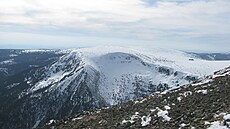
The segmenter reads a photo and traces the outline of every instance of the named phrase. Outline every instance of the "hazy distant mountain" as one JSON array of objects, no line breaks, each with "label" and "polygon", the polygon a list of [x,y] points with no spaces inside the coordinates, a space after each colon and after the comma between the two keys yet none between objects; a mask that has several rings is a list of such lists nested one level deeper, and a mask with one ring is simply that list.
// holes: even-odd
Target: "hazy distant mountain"
[{"label": "hazy distant mountain", "polygon": [[230,65],[230,61],[210,61],[201,59],[194,55],[179,51],[156,48],[148,49],[132,48],[110,47],[97,47],[93,48],[87,48],[63,50],[0,50],[3,53],[0,60],[0,72],[2,77],[0,83],[0,101],[2,106],[0,108],[0,128],[7,129],[7,128],[16,129],[21,128],[25,129],[33,128],[43,124],[51,119],[60,119],[67,116],[70,116],[78,112],[126,102],[145,96],[157,91],[163,91],[167,89],[183,85],[204,77],[219,69],[226,67]]},{"label": "hazy distant mountain", "polygon": [[200,59],[211,60],[230,60],[230,53],[191,53],[195,55],[197,55],[195,56],[202,58]]}]

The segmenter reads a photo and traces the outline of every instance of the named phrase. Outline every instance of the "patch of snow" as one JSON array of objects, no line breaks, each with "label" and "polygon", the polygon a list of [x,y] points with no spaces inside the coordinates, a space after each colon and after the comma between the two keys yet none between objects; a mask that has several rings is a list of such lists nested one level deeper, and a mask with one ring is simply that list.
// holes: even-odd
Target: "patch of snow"
[{"label": "patch of snow", "polygon": [[144,127],[150,124],[151,120],[151,116],[142,116],[141,121],[142,119],[141,123],[142,127]]},{"label": "patch of snow", "polygon": [[220,121],[213,121],[215,122],[211,122],[211,126],[206,129],[230,129],[222,124],[224,123]]},{"label": "patch of snow", "polygon": [[74,121],[82,119],[84,116],[80,116],[80,117],[73,118],[72,121]]},{"label": "patch of snow", "polygon": [[140,103],[139,102],[139,101],[135,101],[134,104]]},{"label": "patch of snow", "polygon": [[217,75],[212,75],[212,78],[222,77],[230,74],[228,72],[227,74]]},{"label": "patch of snow", "polygon": [[121,123],[123,124],[128,122],[132,123],[131,124],[135,122],[135,119],[137,119],[141,116],[139,116],[139,112],[135,112],[135,115],[132,115],[130,118],[130,120],[123,120]]},{"label": "patch of snow", "polygon": [[228,115],[224,115],[223,119],[226,120],[230,120],[230,114],[226,114]]},{"label": "patch of snow", "polygon": [[40,52],[38,53],[45,52],[55,52],[57,50],[41,50],[43,49],[39,50],[34,50],[30,49],[32,50],[22,50],[21,53],[36,53]]},{"label": "patch of snow", "polygon": [[134,101],[134,104],[141,103],[142,103],[148,99],[146,98],[143,99],[139,101],[138,100]]},{"label": "patch of snow", "polygon": [[139,115],[139,112],[135,112],[135,115]]},{"label": "patch of snow", "polygon": [[21,83],[14,83],[12,84],[7,86],[8,89],[12,88],[19,85]]},{"label": "patch of snow", "polygon": [[181,126],[179,127],[184,127],[188,125],[184,123],[183,123],[179,125]]},{"label": "patch of snow", "polygon": [[130,120],[129,121],[131,124],[135,122],[134,119],[140,118],[139,117],[139,115],[135,115],[137,114],[133,115],[132,115]]},{"label": "patch of snow", "polygon": [[9,57],[17,57],[19,55],[14,54],[10,54]]},{"label": "patch of snow", "polygon": [[109,109],[111,107],[102,107],[102,109]]},{"label": "patch of snow", "polygon": [[228,113],[218,113],[220,114],[216,114],[215,113],[214,118],[222,117],[226,115]]},{"label": "patch of snow", "polygon": [[214,80],[209,79],[205,79],[200,82],[192,84],[192,86],[196,86],[206,84],[213,81]]},{"label": "patch of snow", "polygon": [[39,67],[39,65],[29,65],[29,67],[34,68]]},{"label": "patch of snow", "polygon": [[26,81],[27,85],[28,84],[32,83],[30,81]]},{"label": "patch of snow", "polygon": [[8,74],[8,68],[0,68],[0,72],[5,72],[3,73]]},{"label": "patch of snow", "polygon": [[121,123],[122,124],[123,124],[130,122],[124,119]]},{"label": "patch of snow", "polygon": [[10,65],[15,64],[14,59],[10,59],[8,60],[7,60],[0,62],[1,65],[6,65],[4,64]]},{"label": "patch of snow", "polygon": [[170,121],[171,119],[168,115],[168,111],[166,110],[164,111],[157,107],[156,109],[158,110],[157,116],[160,117],[161,117],[165,120],[163,121]]},{"label": "patch of snow", "polygon": [[33,128],[37,128],[41,121],[44,117],[44,115],[42,118],[36,121],[32,128],[35,129]]},{"label": "patch of snow", "polygon": [[144,99],[143,99],[138,103],[142,103],[147,100],[146,98]]},{"label": "patch of snow", "polygon": [[163,95],[168,93],[169,91],[170,90],[166,90],[160,93],[161,94]]},{"label": "patch of snow", "polygon": [[215,75],[211,76],[214,78],[224,76],[229,76],[230,74],[230,66],[228,67],[227,67],[224,69],[218,71],[213,74]]},{"label": "patch of snow", "polygon": [[[169,89],[159,93],[162,95],[167,94],[169,92],[175,92],[180,90],[180,89],[177,85],[176,87],[172,87]],[[157,93],[159,92],[154,92]]]},{"label": "patch of snow", "polygon": [[172,108],[167,105],[163,107],[167,110],[170,110]]},{"label": "patch of snow", "polygon": [[[227,122],[227,120],[230,120],[230,114],[224,113],[218,113],[220,114],[215,114],[214,117],[216,119],[222,119],[223,117],[223,121],[215,121],[208,124],[212,125],[207,129],[228,129],[227,125],[230,126],[230,122]],[[225,120],[226,123],[224,123]]]},{"label": "patch of snow", "polygon": [[182,99],[182,97],[177,97],[177,100],[180,102]]},{"label": "patch of snow", "polygon": [[150,109],[151,112],[155,112],[157,110],[155,109]]},{"label": "patch of snow", "polygon": [[207,90],[197,90],[199,91],[194,91],[197,93],[207,94]]},{"label": "patch of snow", "polygon": [[103,119],[98,122],[98,123],[102,125],[103,124],[107,123],[107,121]]},{"label": "patch of snow", "polygon": [[52,125],[50,124],[56,123],[56,120],[51,119],[49,122],[49,123],[46,124],[48,125]]},{"label": "patch of snow", "polygon": [[183,96],[186,97],[193,94],[192,93],[191,91],[187,91],[183,93]]},{"label": "patch of snow", "polygon": [[205,120],[204,125],[210,125],[211,123],[207,121],[206,122]]}]

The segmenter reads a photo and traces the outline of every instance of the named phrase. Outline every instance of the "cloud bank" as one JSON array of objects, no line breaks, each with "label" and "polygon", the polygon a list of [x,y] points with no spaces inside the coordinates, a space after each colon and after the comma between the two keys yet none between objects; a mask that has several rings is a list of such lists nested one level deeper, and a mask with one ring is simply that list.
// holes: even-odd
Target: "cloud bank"
[{"label": "cloud bank", "polygon": [[[84,38],[82,43],[87,46],[100,44],[100,42],[111,42],[124,45],[128,42],[138,45],[162,45],[181,49],[185,48],[186,49],[192,48],[196,49],[208,46],[212,49],[216,49],[225,50],[226,46],[230,47],[229,37],[230,33],[230,0],[95,0],[48,0],[44,1],[40,0],[0,0],[0,30],[3,36],[0,36],[0,44],[9,43],[9,41],[6,37],[6,35],[18,35],[15,33],[37,34],[41,37],[40,39],[47,37],[47,35],[53,36],[52,38],[58,37],[60,36],[72,38],[75,43],[78,43],[78,38],[80,39]],[[87,41],[90,37],[94,37],[94,44],[91,40]],[[217,44],[221,44],[224,48],[217,48]],[[11,43],[16,43],[16,41],[11,41]],[[25,42],[29,39],[24,38]]]}]

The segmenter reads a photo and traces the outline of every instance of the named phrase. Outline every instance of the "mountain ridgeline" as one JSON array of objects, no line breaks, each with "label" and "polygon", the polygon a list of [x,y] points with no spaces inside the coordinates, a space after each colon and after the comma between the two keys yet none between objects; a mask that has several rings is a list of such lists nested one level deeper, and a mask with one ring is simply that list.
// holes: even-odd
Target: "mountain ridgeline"
[{"label": "mountain ridgeline", "polygon": [[158,48],[150,49],[111,47],[96,47],[94,48],[88,48],[61,50],[0,50],[0,74],[1,78],[0,83],[0,128],[5,129],[29,129],[38,127],[43,125],[51,119],[61,119],[65,117],[69,117],[79,112],[86,111],[119,104],[147,96],[155,92],[160,92],[186,84],[188,84],[192,82],[205,77],[215,71],[230,65],[230,61],[204,60],[193,55],[179,51]]}]

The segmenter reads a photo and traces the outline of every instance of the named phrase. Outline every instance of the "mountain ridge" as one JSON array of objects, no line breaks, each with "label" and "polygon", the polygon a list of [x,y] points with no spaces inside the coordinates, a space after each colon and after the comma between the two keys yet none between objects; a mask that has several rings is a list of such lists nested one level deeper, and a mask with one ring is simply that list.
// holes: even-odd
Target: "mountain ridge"
[{"label": "mountain ridge", "polygon": [[[53,118],[60,119],[66,116],[70,116],[77,112],[99,108],[105,106],[109,106],[126,102],[148,95],[154,92],[167,90],[167,89],[191,82],[203,77],[209,73],[228,65],[230,61],[217,61],[219,62],[202,60],[191,55],[179,51],[164,49],[156,49],[152,50],[139,48],[105,47],[97,47],[93,48],[70,49],[58,51],[58,53],[63,53],[56,60],[43,66],[34,67],[15,76],[16,80],[9,76],[9,80],[4,80],[1,85],[9,88],[4,89],[4,94],[2,91],[0,98],[5,104],[0,110],[0,114],[5,117],[1,119],[2,128],[34,128],[44,123]],[[24,53],[46,53],[48,50],[43,51],[30,50],[24,51]],[[12,121],[17,121],[13,126]],[[14,115],[18,113],[18,117]],[[3,101],[7,98],[8,101]]]},{"label": "mountain ridge", "polygon": [[182,128],[202,128],[215,129],[219,128],[224,129],[228,129],[230,126],[229,94],[230,74],[230,66],[224,69],[216,72],[205,79],[180,87],[162,92],[154,93],[151,95],[134,101],[130,101],[127,103],[116,105],[110,108],[105,108],[99,109],[95,111],[83,112],[72,117],[60,120],[52,120],[48,123],[39,129],[59,129],[82,128],[121,128],[119,129],[128,128]]}]

